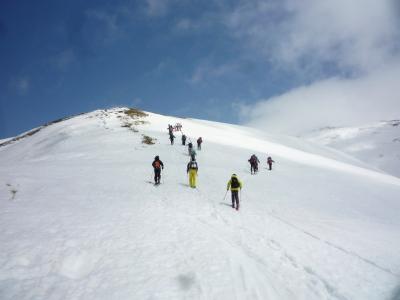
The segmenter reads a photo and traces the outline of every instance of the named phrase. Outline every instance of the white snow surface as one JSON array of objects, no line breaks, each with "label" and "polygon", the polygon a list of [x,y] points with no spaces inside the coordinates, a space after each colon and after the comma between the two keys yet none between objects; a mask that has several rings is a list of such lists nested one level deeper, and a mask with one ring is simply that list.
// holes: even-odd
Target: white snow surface
[{"label": "white snow surface", "polygon": [[360,126],[348,127],[327,127],[304,134],[301,137],[310,141],[334,148],[350,155],[376,168],[384,171],[395,176],[400,177],[400,120],[392,120],[390,121],[381,121]]},{"label": "white snow surface", "polygon": [[[281,136],[270,136],[249,128],[213,122],[164,116],[153,114],[140,119],[148,123],[134,125],[138,133],[120,125],[133,121],[123,113],[124,108],[96,111],[45,127],[37,133],[0,148],[0,299],[317,299],[400,299],[400,179],[375,170],[348,156],[298,139]],[[169,144],[167,125],[181,122],[184,132],[194,141],[202,135],[204,148],[198,152],[199,173],[197,189],[190,189],[186,172],[187,150],[180,142],[180,133],[176,133],[175,145]],[[229,193],[224,199],[227,182],[233,172],[243,181],[240,211],[232,210]],[[161,186],[154,186],[151,164],[155,155],[159,155],[165,166]],[[254,152],[261,161],[260,172],[251,176],[247,160]],[[158,139],[154,145],[141,144],[143,134]],[[272,172],[266,169],[267,155],[276,160]]]}]

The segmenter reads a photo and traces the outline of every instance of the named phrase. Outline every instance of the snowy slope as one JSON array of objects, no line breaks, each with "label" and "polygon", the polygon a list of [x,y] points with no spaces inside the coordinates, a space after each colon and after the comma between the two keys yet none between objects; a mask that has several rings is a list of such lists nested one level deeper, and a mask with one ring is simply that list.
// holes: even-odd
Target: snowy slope
[{"label": "snowy slope", "polygon": [[391,121],[382,121],[362,126],[352,127],[333,127],[323,128],[303,135],[302,137],[310,141],[334,148],[357,158],[375,167],[395,176],[400,177],[400,120],[393,120]]},{"label": "snowy slope", "polygon": [[[149,113],[148,117],[132,120],[120,108],[86,114],[45,127],[35,134],[0,148],[0,299],[395,299],[399,295],[400,273],[400,179],[378,172],[347,156],[297,139],[268,135],[248,128],[206,121],[168,117]],[[194,141],[199,136],[203,137],[203,151],[198,151],[199,173],[197,190],[189,188],[186,174],[187,152],[178,139],[173,147],[169,143],[166,125],[181,122],[185,133]],[[224,198],[227,180],[235,172],[244,183],[240,212],[231,209],[229,195]],[[158,154],[165,165],[161,186],[153,187],[151,161]],[[263,161],[259,174],[251,176],[247,160],[253,152]],[[268,154],[276,161],[273,171],[267,171],[264,164]],[[142,134],[158,139],[155,145],[142,144]],[[131,128],[120,126],[135,123]]]}]

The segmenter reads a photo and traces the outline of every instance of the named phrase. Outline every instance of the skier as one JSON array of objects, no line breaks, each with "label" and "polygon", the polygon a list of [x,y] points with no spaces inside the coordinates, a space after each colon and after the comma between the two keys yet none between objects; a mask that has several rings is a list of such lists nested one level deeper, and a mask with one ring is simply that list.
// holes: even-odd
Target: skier
[{"label": "skier", "polygon": [[249,162],[251,166],[251,174],[256,174],[254,173],[258,172],[258,163],[260,163],[260,162],[255,154],[253,154],[248,161],[249,161]]},{"label": "skier", "polygon": [[175,144],[174,143],[174,139],[175,137],[171,131],[170,136],[171,145]]},{"label": "skier", "polygon": [[187,172],[189,175],[189,184],[191,188],[196,188],[196,180],[198,169],[198,165],[195,159],[192,159],[187,165]]},{"label": "skier", "polygon": [[272,163],[274,163],[274,159],[273,161],[271,157],[269,157],[268,156],[267,161],[269,168],[269,170],[272,170]]},{"label": "skier", "polygon": [[[236,174],[232,174],[231,178],[228,182],[227,187],[227,192],[230,188],[231,191],[232,207],[237,209],[235,210],[239,210],[239,190],[241,190],[243,185],[242,184],[242,183],[238,178]],[[236,207],[235,206],[236,203]]]},{"label": "skier", "polygon": [[182,138],[182,145],[186,146],[185,145],[186,141],[186,136],[187,135],[183,134],[181,140]]},{"label": "skier", "polygon": [[197,140],[197,149],[200,150],[201,150],[202,138],[203,137],[199,137]]},{"label": "skier", "polygon": [[193,148],[193,144],[190,142],[189,141],[188,148],[188,153],[190,157],[191,155],[191,153]]},{"label": "skier", "polygon": [[160,160],[158,154],[154,159],[152,165],[154,169],[154,180],[156,185],[160,184],[161,173],[161,169],[164,169],[164,166],[162,161]]}]

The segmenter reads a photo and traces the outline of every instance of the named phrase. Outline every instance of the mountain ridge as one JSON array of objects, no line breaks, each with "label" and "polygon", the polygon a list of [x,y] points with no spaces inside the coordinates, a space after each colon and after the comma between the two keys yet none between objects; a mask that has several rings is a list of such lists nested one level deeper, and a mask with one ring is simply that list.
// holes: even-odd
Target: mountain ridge
[{"label": "mountain ridge", "polygon": [[[193,119],[183,119],[144,112],[148,117],[133,118],[125,113],[126,107],[109,110],[99,110],[50,125],[33,135],[0,148],[0,208],[0,244],[4,245],[0,261],[0,294],[2,299],[58,298],[93,299],[188,299],[364,299],[390,299],[398,287],[400,242],[398,235],[400,224],[398,216],[400,190],[399,179],[364,167],[363,163],[334,151],[290,137],[275,136],[245,127]],[[181,122],[183,130],[192,141],[202,135],[204,143],[201,151],[196,151],[199,169],[197,189],[190,189],[186,175],[187,148],[181,145],[177,132],[174,146],[169,143],[167,125]],[[233,172],[244,182],[239,212],[232,210],[229,195],[225,195],[227,182]],[[151,163],[156,154],[165,164],[160,186],[154,187]],[[253,152],[260,157],[260,173],[251,176],[247,160]],[[268,154],[276,160],[272,171],[267,171],[265,161]],[[143,136],[149,136],[155,141],[155,145],[143,144]]]}]

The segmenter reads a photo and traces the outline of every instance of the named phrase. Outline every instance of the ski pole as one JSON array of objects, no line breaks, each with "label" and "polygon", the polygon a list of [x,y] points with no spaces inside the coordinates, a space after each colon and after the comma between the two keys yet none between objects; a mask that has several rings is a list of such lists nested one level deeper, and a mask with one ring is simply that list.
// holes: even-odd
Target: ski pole
[{"label": "ski pole", "polygon": [[226,192],[224,196],[223,201],[224,201],[228,192],[228,190],[226,190]]}]

